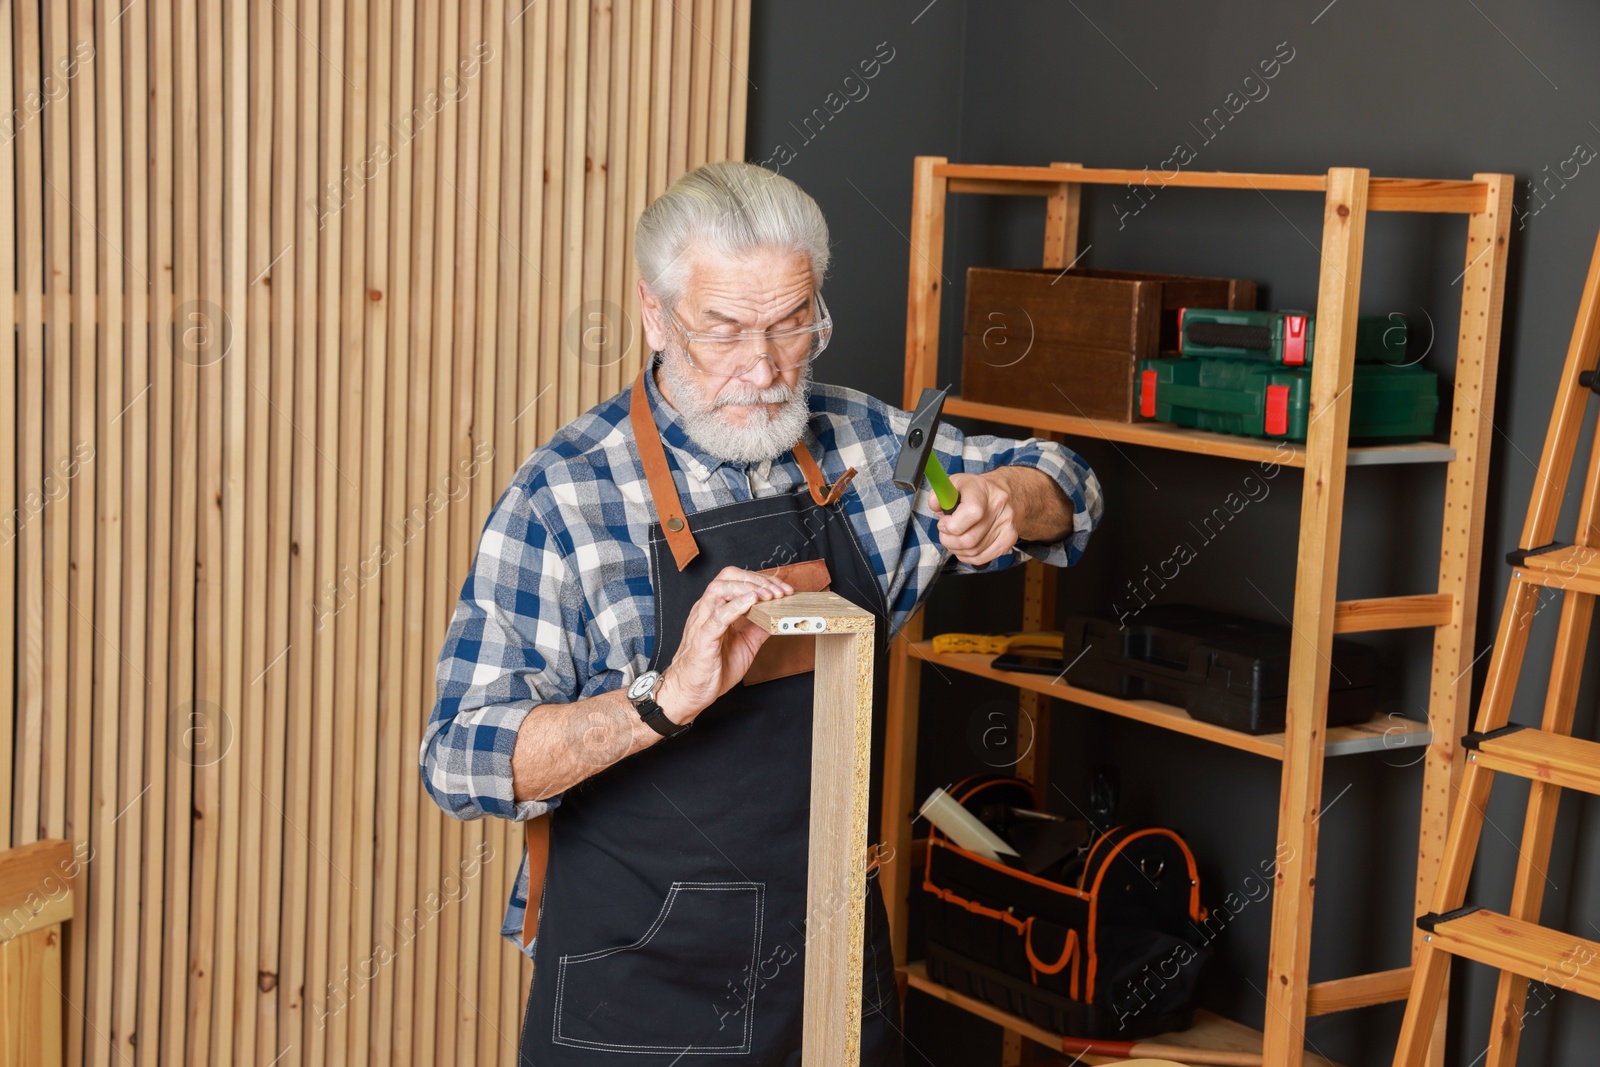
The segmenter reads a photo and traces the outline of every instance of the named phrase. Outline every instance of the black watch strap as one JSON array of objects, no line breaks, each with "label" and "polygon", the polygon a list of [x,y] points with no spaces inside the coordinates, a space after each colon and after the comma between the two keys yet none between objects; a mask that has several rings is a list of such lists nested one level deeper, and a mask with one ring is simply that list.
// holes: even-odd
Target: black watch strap
[{"label": "black watch strap", "polygon": [[692,722],[680,724],[674,723],[654,699],[647,697],[635,705],[642,721],[660,735],[667,738],[675,737],[684,733],[690,729]]}]

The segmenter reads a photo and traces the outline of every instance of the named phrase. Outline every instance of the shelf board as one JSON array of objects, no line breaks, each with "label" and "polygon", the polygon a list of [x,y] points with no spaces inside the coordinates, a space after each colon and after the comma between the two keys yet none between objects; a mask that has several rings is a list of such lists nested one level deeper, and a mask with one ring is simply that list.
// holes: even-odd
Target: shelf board
[{"label": "shelf board", "polygon": [[[1263,174],[1230,172],[1178,171],[1170,175],[1162,171],[1071,167],[1058,164],[1046,167],[1028,166],[953,164],[946,162],[934,167],[934,175],[950,182],[949,192],[1048,195],[1058,183],[1150,186],[1314,192],[1326,192],[1327,174]],[[1489,209],[1487,183],[1473,180],[1423,179],[1369,177],[1367,208],[1371,211],[1479,213]]]},{"label": "shelf board", "polygon": [[[1305,467],[1305,445],[1286,441],[1272,441],[1184,428],[1165,423],[1109,421],[970,401],[951,396],[943,405],[946,414],[1083,437],[1098,437],[1109,441],[1300,468]],[[1427,441],[1403,444],[1355,445],[1348,447],[1346,463],[1350,466],[1432,463],[1446,463],[1455,459],[1455,450],[1445,443]]]},{"label": "shelf board", "polygon": [[[918,960],[902,968],[909,986],[1054,1050],[1061,1049],[1061,1036],[987,1003],[967,996],[935,982],[927,975],[924,963]],[[1151,1043],[1203,1050],[1261,1054],[1263,1040],[1261,1032],[1247,1026],[1208,1012],[1196,1010],[1194,1026],[1188,1030],[1146,1039]],[[1085,1064],[1108,1064],[1125,1062],[1125,1058],[1085,1054],[1078,1062]],[[1305,1067],[1338,1067],[1334,1063],[1307,1050],[1304,1059]]]},{"label": "shelf board", "polygon": [[[1128,700],[1082,689],[1041,674],[993,669],[994,655],[969,653],[934,653],[931,641],[909,643],[911,654],[937,666],[1000,682],[1165,729],[1273,759],[1283,759],[1285,742],[1283,733],[1253,735],[1193,719],[1183,708],[1148,700]],[[1377,719],[1364,724],[1329,728],[1324,755],[1331,757],[1386,750],[1417,750],[1432,742],[1428,724],[1401,718]]]}]

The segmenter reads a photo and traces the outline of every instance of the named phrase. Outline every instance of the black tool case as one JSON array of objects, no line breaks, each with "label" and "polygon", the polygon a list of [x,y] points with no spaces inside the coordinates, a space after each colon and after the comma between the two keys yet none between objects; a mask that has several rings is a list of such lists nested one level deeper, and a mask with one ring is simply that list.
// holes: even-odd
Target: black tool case
[{"label": "black tool case", "polygon": [[[1088,836],[1082,849],[1037,874],[996,862],[956,846],[935,828],[931,832],[922,888],[926,900],[927,966],[929,978],[1056,1033],[1086,1038],[1134,1040],[1189,1027],[1193,1002],[1212,951],[1195,859],[1180,834],[1166,828],[1121,826]],[[980,774],[951,786],[949,794],[977,816],[994,803],[1035,807],[1032,786],[1019,779]]]},{"label": "black tool case", "polygon": [[[1285,727],[1291,637],[1291,627],[1188,605],[1154,605],[1123,617],[1074,616],[1063,627],[1066,681],[1073,686],[1128,699],[1148,699],[1184,708],[1194,719],[1253,734],[1281,732]],[[1337,637],[1332,643],[1327,725],[1349,725],[1368,721],[1374,713],[1378,670],[1376,650],[1357,642]]]}]

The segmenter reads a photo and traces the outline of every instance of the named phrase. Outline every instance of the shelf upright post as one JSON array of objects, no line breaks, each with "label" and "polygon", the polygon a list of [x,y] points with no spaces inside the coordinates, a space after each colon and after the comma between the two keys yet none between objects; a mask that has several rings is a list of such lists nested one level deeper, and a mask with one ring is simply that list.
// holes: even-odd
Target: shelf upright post
[{"label": "shelf upright post", "polygon": [[1264,1026],[1264,1062],[1279,1067],[1300,1067],[1303,1063],[1318,826],[1320,816],[1329,678],[1351,404],[1350,400],[1366,219],[1369,172],[1363,168],[1333,168],[1328,172],[1317,305],[1318,357],[1313,366],[1295,586],[1285,739]]},{"label": "shelf upright post", "polygon": [[[1048,713],[1050,696],[1025,690],[1019,690],[1014,772],[1018,777],[1031,782],[1040,805],[1049,805],[1051,717]],[[1047,197],[1042,267],[1065,271],[1077,258],[1081,184],[1063,181]],[[1052,629],[1056,624],[1056,598],[1059,577],[1057,569],[1031,560],[1024,567],[1024,598],[1020,630],[1029,631]],[[1001,1067],[1018,1067],[1029,1062],[1028,1039],[1017,1031],[1005,1029],[1002,1038]],[[1061,442],[1064,434],[1033,426],[1030,433],[1039,438]],[[1053,167],[1079,167],[1075,163],[1055,162]]]},{"label": "shelf upright post", "polygon": [[[1032,782],[1039,804],[1048,805],[1050,733],[1049,696],[1023,690],[1019,693],[1015,775]],[[1046,215],[1042,267],[1064,271],[1077,257],[1081,184],[1064,180],[1046,199]],[[1058,569],[1031,560],[1025,566],[1023,610],[1020,629],[1024,631],[1048,630],[1056,627],[1056,596],[1059,579]],[[1061,443],[1065,435],[1038,427],[1029,428],[1033,436]],[[1075,163],[1055,162],[1053,167],[1080,167]]]},{"label": "shelf upright post", "polygon": [[[1476,613],[1484,538],[1481,519],[1485,509],[1508,242],[1514,175],[1474,174],[1474,179],[1488,185],[1484,209],[1469,216],[1455,375],[1454,404],[1449,438],[1456,457],[1448,466],[1443,509],[1438,591],[1454,598],[1451,625],[1435,628],[1429,717],[1432,740],[1424,757],[1415,907],[1416,915],[1428,912],[1441,866],[1450,814],[1464,766],[1464,754],[1457,742],[1469,730]],[[1445,1011],[1439,1011],[1427,1062],[1435,1067],[1443,1063]],[[1526,983],[1518,982],[1508,993],[1520,1018]],[[1413,928],[1412,959],[1420,946],[1421,930]]]},{"label": "shelf upright post", "polygon": [[[887,688],[881,833],[894,851],[881,872],[895,960],[899,972],[902,1003],[906,989],[903,968],[907,961],[906,917],[911,884],[913,830],[907,814],[913,810],[920,694],[921,664],[910,657],[909,646],[922,638],[921,614],[914,614],[891,642]],[[948,161],[946,157],[918,156],[914,163],[907,316],[904,407],[913,409],[924,388],[934,386],[937,374],[946,191],[946,179],[935,175],[935,167]]]},{"label": "shelf upright post", "polygon": [[1492,425],[1514,175],[1474,174],[1488,186],[1485,209],[1469,216],[1458,342],[1450,442],[1456,456],[1448,465],[1443,509],[1438,592],[1453,597],[1452,623],[1435,629],[1433,682],[1430,691],[1429,719],[1434,739],[1424,768],[1422,841],[1419,856],[1417,914],[1428,911],[1442,853],[1447,811],[1464,767],[1456,742],[1470,726],[1471,667],[1476,656],[1473,647],[1484,535],[1481,521],[1487,498],[1487,469],[1493,436]]}]

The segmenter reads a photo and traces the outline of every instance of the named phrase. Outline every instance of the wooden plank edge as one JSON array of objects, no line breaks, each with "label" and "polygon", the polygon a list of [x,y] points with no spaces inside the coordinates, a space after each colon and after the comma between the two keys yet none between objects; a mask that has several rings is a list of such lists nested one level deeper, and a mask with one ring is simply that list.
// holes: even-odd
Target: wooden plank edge
[{"label": "wooden plank edge", "polygon": [[[1137,185],[1148,187],[1243,189],[1306,192],[1326,192],[1326,175],[1180,171],[1170,174],[1145,168],[1074,168],[1069,176],[1062,173],[1067,168],[944,163],[935,170],[935,176],[950,180],[949,191],[1006,195],[1048,195],[1048,190],[1030,190],[1016,186],[1040,185],[1068,180],[1078,184]],[[1487,183],[1475,180],[1395,178],[1372,178],[1369,182],[1369,211],[1477,214],[1487,209],[1489,191]]]},{"label": "wooden plank edge", "polygon": [[77,873],[73,842],[60,839],[45,839],[0,852],[0,942],[11,940],[35,930],[70,920],[75,912],[72,883]]}]

